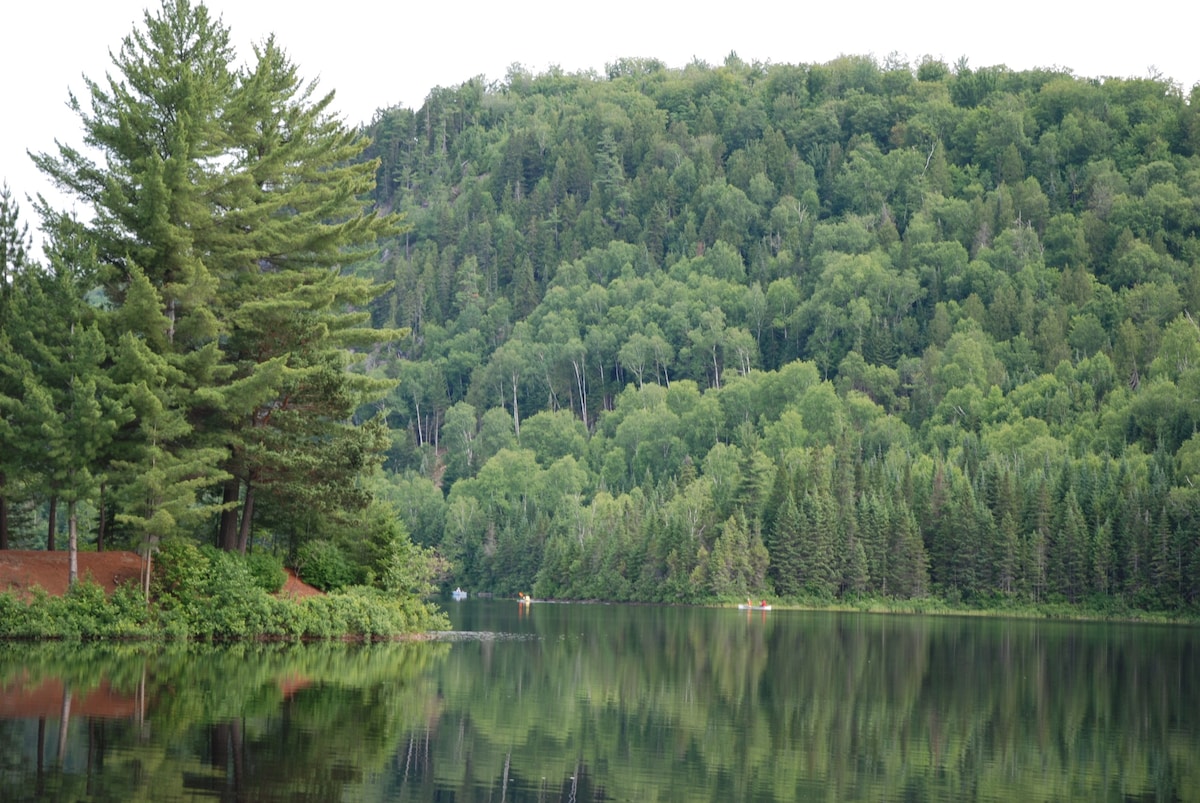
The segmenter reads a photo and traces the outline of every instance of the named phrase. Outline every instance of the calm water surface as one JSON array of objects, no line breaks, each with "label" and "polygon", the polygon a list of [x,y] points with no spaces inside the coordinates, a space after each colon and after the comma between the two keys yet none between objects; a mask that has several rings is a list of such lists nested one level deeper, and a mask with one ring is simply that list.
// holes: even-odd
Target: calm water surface
[{"label": "calm water surface", "polygon": [[0,800],[447,801],[1200,800],[1200,632],[1195,628],[679,608],[471,601],[446,604],[456,631],[431,644],[177,647],[0,644]]}]

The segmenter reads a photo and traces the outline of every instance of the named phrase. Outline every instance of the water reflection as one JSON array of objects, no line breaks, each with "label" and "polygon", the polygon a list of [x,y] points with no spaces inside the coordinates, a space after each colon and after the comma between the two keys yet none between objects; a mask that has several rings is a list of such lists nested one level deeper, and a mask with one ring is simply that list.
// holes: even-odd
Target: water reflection
[{"label": "water reflection", "polygon": [[455,632],[439,643],[367,646],[118,648],[11,645],[0,653],[0,794],[2,800],[65,799],[392,801],[727,800],[1198,799],[1200,782],[1200,691],[1196,629],[834,614],[509,603],[467,600],[450,607]]}]

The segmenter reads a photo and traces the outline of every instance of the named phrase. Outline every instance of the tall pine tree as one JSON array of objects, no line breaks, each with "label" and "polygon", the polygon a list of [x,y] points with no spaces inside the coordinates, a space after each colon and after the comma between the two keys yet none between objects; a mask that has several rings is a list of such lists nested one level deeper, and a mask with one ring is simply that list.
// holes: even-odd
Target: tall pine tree
[{"label": "tall pine tree", "polygon": [[12,344],[6,333],[9,319],[12,314],[12,295],[19,276],[27,272],[32,266],[29,254],[31,243],[27,225],[20,222],[19,209],[8,186],[5,182],[0,188],[0,408],[4,413],[0,418],[0,550],[9,548],[9,504],[12,491],[9,485],[9,476],[21,467],[18,434],[10,417],[20,387],[20,374],[14,368],[17,361]]},{"label": "tall pine tree", "polygon": [[[224,484],[218,542],[225,548],[246,550],[257,499],[265,497],[279,508],[316,501],[329,513],[366,504],[356,479],[375,463],[384,443],[379,426],[365,427],[354,416],[361,406],[380,397],[385,386],[349,373],[354,352],[397,334],[369,330],[364,308],[381,289],[342,270],[399,230],[395,217],[367,215],[363,203],[373,190],[375,163],[353,161],[368,143],[331,113],[332,93],[319,97],[272,38],[256,47],[249,67],[235,69],[229,31],[202,6],[183,0],[168,0],[125,39],[104,82],[87,81],[88,109],[74,96],[70,103],[83,122],[86,145],[103,158],[94,162],[86,152],[59,143],[57,153],[34,156],[38,167],[91,208],[93,219],[84,229],[98,251],[106,297],[120,309],[142,272],[156,295],[163,331],[141,335],[183,390],[160,397],[182,413],[192,432],[141,450],[144,460],[166,448],[178,462],[219,455],[214,463],[196,467],[194,475]],[[53,224],[64,216],[43,207],[43,216]],[[147,431],[129,433],[146,444]]]}]

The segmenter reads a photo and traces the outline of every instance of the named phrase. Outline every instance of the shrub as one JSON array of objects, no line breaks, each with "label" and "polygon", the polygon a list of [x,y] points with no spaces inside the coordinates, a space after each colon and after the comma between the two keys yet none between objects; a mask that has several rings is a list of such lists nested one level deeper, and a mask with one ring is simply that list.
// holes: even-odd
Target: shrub
[{"label": "shrub", "polygon": [[208,556],[192,542],[178,538],[173,538],[162,542],[154,559],[152,572],[152,594],[155,599],[169,604],[171,599],[182,600],[190,598],[199,592],[206,580],[208,572]]},{"label": "shrub", "polygon": [[270,594],[278,592],[283,586],[286,581],[287,575],[281,561],[269,553],[255,552],[246,556],[246,563],[255,585]]},{"label": "shrub", "polygon": [[[166,541],[155,563],[152,586],[157,596],[156,605],[147,605],[136,583],[120,587],[110,597],[88,577],[73,586],[63,597],[53,597],[36,588],[27,603],[10,592],[0,593],[0,638],[53,638],[70,639],[151,637],[229,640],[258,637],[311,638],[360,637],[372,639],[393,637],[420,630],[449,627],[445,617],[415,597],[355,586],[335,594],[298,600],[273,597],[264,587],[280,588],[285,575],[279,563],[266,555],[253,559],[180,540]],[[333,543],[316,541],[304,549],[308,574],[328,589],[352,582],[355,572]]]},{"label": "shrub", "polygon": [[321,590],[328,591],[344,588],[354,583],[354,570],[341,550],[332,542],[325,540],[314,540],[303,545],[298,552],[296,569],[299,576],[307,583]]}]

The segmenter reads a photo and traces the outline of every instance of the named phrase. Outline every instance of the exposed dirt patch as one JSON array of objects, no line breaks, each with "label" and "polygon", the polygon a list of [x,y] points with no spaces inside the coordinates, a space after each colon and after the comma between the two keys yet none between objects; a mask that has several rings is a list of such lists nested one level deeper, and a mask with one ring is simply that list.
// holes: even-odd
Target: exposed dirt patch
[{"label": "exposed dirt patch", "polygon": [[[48,551],[0,550],[0,591],[13,591],[20,597],[26,597],[38,586],[51,595],[63,595],[68,587],[68,551]],[[90,577],[109,594],[123,583],[138,584],[141,572],[141,557],[134,552],[111,551],[101,553],[81,551],[78,555],[78,572],[81,579]]]},{"label": "exposed dirt patch", "polygon": [[284,585],[279,592],[279,596],[291,596],[299,598],[320,595],[324,593],[318,589],[304,582],[297,576],[291,568],[285,570],[288,575]]},{"label": "exposed dirt patch", "polygon": [[[0,592],[12,591],[22,598],[27,598],[36,586],[52,595],[63,595],[68,588],[68,553],[64,551],[48,552],[44,551],[0,550]],[[108,593],[112,593],[119,585],[126,583],[138,584],[141,573],[142,559],[137,553],[124,551],[108,551],[103,553],[83,552],[78,553],[78,572],[81,579],[90,577]],[[288,577],[279,594],[298,598],[322,594],[319,590],[303,582],[289,568]]]}]

